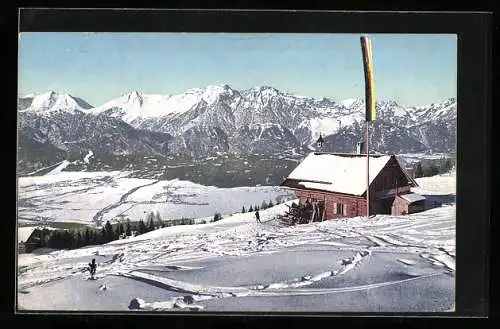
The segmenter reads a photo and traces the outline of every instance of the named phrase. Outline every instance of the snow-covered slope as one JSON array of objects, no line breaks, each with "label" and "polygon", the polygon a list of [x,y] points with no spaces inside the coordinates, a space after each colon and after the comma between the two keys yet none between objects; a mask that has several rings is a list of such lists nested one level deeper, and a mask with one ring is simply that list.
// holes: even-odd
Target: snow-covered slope
[{"label": "snow-covered slope", "polygon": [[[455,204],[451,204],[405,216],[378,215],[367,220],[363,217],[286,227],[279,226],[273,218],[287,210],[285,203],[261,211],[262,224],[256,224],[253,213],[236,214],[208,224],[167,227],[133,238],[115,241],[105,245],[71,250],[54,251],[44,255],[18,255],[18,295],[19,307],[26,310],[149,310],[172,311],[176,309],[218,311],[268,311],[419,312],[449,311],[453,306],[455,295]],[[437,187],[442,186],[441,196],[455,189],[451,174],[419,180],[422,190],[439,192]],[[98,264],[96,281],[87,280],[86,265],[94,257]],[[51,299],[45,298],[50,291]]]}]

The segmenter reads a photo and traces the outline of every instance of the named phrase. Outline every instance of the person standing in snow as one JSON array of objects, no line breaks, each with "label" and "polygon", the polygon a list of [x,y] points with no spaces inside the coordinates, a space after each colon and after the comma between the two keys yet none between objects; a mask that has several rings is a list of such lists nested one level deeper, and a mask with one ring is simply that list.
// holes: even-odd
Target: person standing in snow
[{"label": "person standing in snow", "polygon": [[92,279],[94,279],[94,274],[95,276],[97,264],[95,262],[95,258],[94,260],[93,258],[91,263],[89,263],[89,271]]},{"label": "person standing in snow", "polygon": [[255,213],[256,221],[259,223],[261,223],[260,218],[259,212],[258,209]]}]

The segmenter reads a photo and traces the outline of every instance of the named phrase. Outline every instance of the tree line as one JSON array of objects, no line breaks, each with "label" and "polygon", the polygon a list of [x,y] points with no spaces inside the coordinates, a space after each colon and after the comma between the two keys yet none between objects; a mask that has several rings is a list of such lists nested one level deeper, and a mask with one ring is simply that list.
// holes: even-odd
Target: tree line
[{"label": "tree line", "polygon": [[[120,222],[113,225],[108,220],[102,228],[95,228],[87,227],[83,229],[59,229],[53,230],[43,229],[41,238],[38,247],[42,248],[63,249],[74,249],[92,245],[98,245],[107,243],[116,240],[139,235],[161,228],[180,225],[190,225],[197,224],[193,218],[187,218],[175,219],[163,221],[158,211],[155,215],[152,211],[147,216],[145,220],[142,219],[132,224],[129,218],[124,222]],[[266,209],[275,206],[271,199],[269,202],[263,201],[261,205],[251,205],[247,210],[243,205],[242,213]],[[209,222],[216,222],[224,217],[217,211]],[[205,224],[206,220],[202,220],[199,224]]]},{"label": "tree line", "polygon": [[414,165],[415,178],[435,176],[436,175],[443,174],[449,172],[453,168],[455,164],[452,158],[441,158],[437,160],[432,161],[432,160],[425,162],[420,161]]},{"label": "tree line", "polygon": [[[59,229],[53,230],[43,229],[39,245],[42,249],[44,247],[56,249],[74,249],[92,245],[98,245],[107,243],[115,240],[122,239],[127,237],[140,235],[161,228],[180,225],[190,225],[195,224],[195,220],[191,218],[185,218],[163,221],[158,212],[155,215],[152,211],[147,216],[145,221],[142,219],[135,223],[131,223],[129,219],[123,222],[112,225],[108,220],[103,227],[99,229],[95,228],[87,227],[83,229],[71,229],[67,230]],[[214,221],[222,219],[222,217],[218,212],[214,216]]]},{"label": "tree line", "polygon": [[249,206],[248,211],[243,205],[241,213],[250,212],[261,210],[263,210],[274,206],[274,204],[271,199],[269,202],[263,201],[261,205],[250,205],[250,208]]}]

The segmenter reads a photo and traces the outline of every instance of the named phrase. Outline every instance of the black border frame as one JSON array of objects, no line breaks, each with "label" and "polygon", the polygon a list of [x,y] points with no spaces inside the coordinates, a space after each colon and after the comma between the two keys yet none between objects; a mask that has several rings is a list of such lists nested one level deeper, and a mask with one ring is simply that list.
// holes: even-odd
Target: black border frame
[{"label": "black border frame", "polygon": [[[489,244],[490,138],[490,109],[492,58],[493,14],[484,12],[344,12],[277,10],[266,11],[246,10],[166,10],[56,9],[19,9],[19,31],[24,32],[46,31],[57,32],[227,32],[328,33],[450,33],[458,35],[457,138],[457,232],[456,313],[351,313],[317,314],[323,317],[328,316],[359,317],[372,316],[377,318],[391,316],[414,317],[485,317],[488,312],[489,289],[488,262]],[[2,230],[6,237],[2,240],[9,259],[15,255],[15,223],[4,223],[8,230]],[[77,321],[84,321],[88,315],[103,314],[105,319],[112,315],[129,315],[121,312],[84,312],[80,315],[69,312],[56,312]],[[7,286],[1,291],[10,293],[2,294],[13,312],[16,306],[11,304],[16,292],[15,284],[4,281]],[[210,317],[228,315],[225,313],[201,313],[194,316],[205,322]],[[285,313],[295,321],[299,319],[294,316],[311,316],[313,313]],[[235,313],[229,315],[248,317],[253,315],[262,316],[261,313]],[[160,314],[159,319],[179,317],[176,313]],[[133,315],[127,322],[139,324],[140,315]],[[284,324],[282,315],[274,313],[272,318]],[[28,320],[34,316],[17,313],[16,318],[21,317]],[[184,318],[193,318],[192,313],[179,313]],[[43,312],[45,319],[51,312]],[[17,53],[17,35],[14,47]],[[14,272],[13,282],[17,282]]]}]

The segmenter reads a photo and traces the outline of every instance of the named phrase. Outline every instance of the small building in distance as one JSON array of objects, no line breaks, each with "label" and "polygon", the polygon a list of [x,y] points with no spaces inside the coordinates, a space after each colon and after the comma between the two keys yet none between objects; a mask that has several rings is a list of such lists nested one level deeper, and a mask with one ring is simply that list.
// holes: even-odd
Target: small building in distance
[{"label": "small building in distance", "polygon": [[30,253],[34,250],[43,246],[42,241],[48,238],[48,233],[52,230],[50,229],[32,226],[28,227],[20,227],[17,229],[18,233],[18,239],[17,237],[18,245],[18,254],[25,253]]},{"label": "small building in distance", "polygon": [[[362,216],[366,216],[366,188],[367,184],[366,165],[366,154],[360,154],[358,146],[358,154],[314,152],[309,154],[288,176],[280,185],[295,190],[301,203],[316,203],[322,211],[317,220],[321,221],[338,218]],[[411,187],[418,187],[417,183],[400,164],[394,155],[370,155],[370,181],[369,185],[370,207],[370,215],[377,214],[403,215],[425,210],[425,197],[411,192]]]}]

